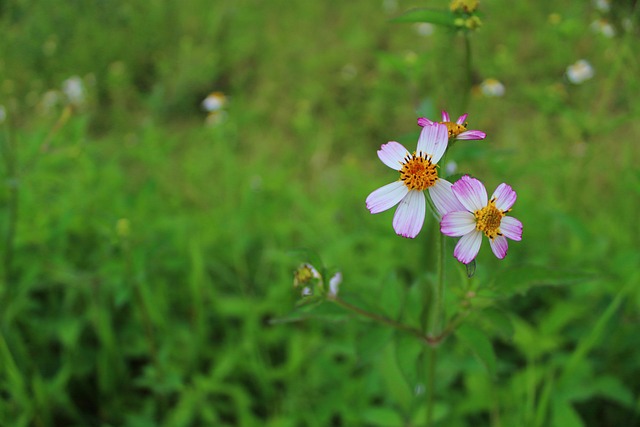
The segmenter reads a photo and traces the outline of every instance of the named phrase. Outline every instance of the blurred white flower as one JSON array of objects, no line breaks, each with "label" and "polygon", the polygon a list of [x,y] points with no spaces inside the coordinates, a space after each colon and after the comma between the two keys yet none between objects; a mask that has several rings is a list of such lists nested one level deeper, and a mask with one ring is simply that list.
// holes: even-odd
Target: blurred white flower
[{"label": "blurred white flower", "polygon": [[416,32],[421,36],[426,37],[431,36],[434,32],[435,28],[433,24],[429,23],[416,23],[415,26]]},{"label": "blurred white flower", "polygon": [[505,87],[501,82],[497,80],[492,78],[488,78],[483,81],[480,86],[482,94],[487,97],[500,97],[504,96],[505,92]]},{"label": "blurred white flower", "polygon": [[594,33],[600,34],[608,38],[613,38],[616,34],[615,28],[605,19],[599,19],[592,22],[591,28]]},{"label": "blurred white flower", "polygon": [[587,80],[591,79],[595,73],[593,68],[589,62],[583,59],[582,59],[567,67],[566,74],[569,81],[574,84],[580,84]]},{"label": "blurred white flower", "polygon": [[227,103],[228,99],[222,92],[217,91],[210,94],[203,100],[201,105],[205,111],[210,112],[218,111],[225,107]]},{"label": "blurred white flower", "polygon": [[610,10],[611,4],[610,0],[593,0],[593,3],[596,9],[601,12],[607,12]]},{"label": "blurred white flower", "polygon": [[449,176],[455,174],[457,170],[457,163],[454,161],[448,161],[445,165],[445,172],[447,176]]},{"label": "blurred white flower", "polygon": [[46,114],[51,112],[60,104],[61,100],[61,93],[55,90],[49,90],[43,94],[40,104],[42,111]]},{"label": "blurred white flower", "polygon": [[84,85],[82,80],[79,76],[75,75],[65,80],[62,85],[62,91],[65,95],[70,103],[76,106],[82,105],[85,100],[85,94],[86,96]]},{"label": "blurred white flower", "polygon": [[337,272],[330,280],[329,285],[329,290],[328,297],[331,298],[336,298],[338,294],[339,290],[339,287],[342,281],[342,274],[341,272]]}]

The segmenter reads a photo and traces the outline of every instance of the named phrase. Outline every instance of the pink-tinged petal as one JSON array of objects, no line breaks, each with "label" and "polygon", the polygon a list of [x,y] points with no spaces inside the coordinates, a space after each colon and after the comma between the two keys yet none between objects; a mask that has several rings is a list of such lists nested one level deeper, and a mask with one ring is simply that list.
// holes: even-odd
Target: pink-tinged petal
[{"label": "pink-tinged petal", "polygon": [[426,211],[426,204],[424,192],[414,190],[409,192],[401,201],[395,213],[393,220],[393,227],[397,234],[404,237],[413,238],[419,233],[423,225]]},{"label": "pink-tinged petal", "polygon": [[516,241],[520,241],[522,238],[522,231],[523,227],[521,222],[515,218],[510,216],[506,216],[502,218],[500,225],[500,230],[504,236],[512,240]]},{"label": "pink-tinged petal", "polygon": [[373,214],[375,214],[389,209],[397,204],[406,196],[409,191],[402,181],[397,181],[386,185],[374,191],[367,197],[366,202],[367,209]]},{"label": "pink-tinged petal", "polygon": [[452,189],[452,184],[447,180],[439,178],[433,186],[429,188],[429,194],[440,216],[444,216],[446,213],[457,211],[466,211],[467,209],[460,202],[453,192]]},{"label": "pink-tinged petal", "polygon": [[418,125],[422,127],[433,124],[434,122],[426,118],[422,117],[420,118],[418,118]]},{"label": "pink-tinged petal", "polygon": [[492,196],[492,199],[495,198],[495,204],[497,208],[503,211],[507,211],[512,207],[516,200],[517,196],[516,192],[508,185],[506,183],[502,183],[497,187]]},{"label": "pink-tinged petal", "polygon": [[456,138],[458,140],[481,140],[486,138],[486,133],[483,132],[478,130],[467,130],[457,135]]},{"label": "pink-tinged petal", "polygon": [[460,116],[456,122],[456,123],[460,125],[464,124],[466,119],[468,116],[468,114],[462,114],[464,115]]},{"label": "pink-tinged petal", "polygon": [[508,247],[508,243],[506,237],[502,236],[498,236],[491,240],[490,241],[490,245],[493,252],[497,258],[502,259],[506,256]]},{"label": "pink-tinged petal", "polygon": [[450,118],[448,112],[444,110],[442,110],[442,121],[445,122],[450,122]]},{"label": "pink-tinged petal", "polygon": [[432,125],[423,127],[418,141],[417,148],[418,153],[422,152],[427,154],[430,156],[433,163],[437,163],[442,157],[447,148],[448,140],[448,133],[446,125],[434,123]]},{"label": "pink-tinged petal", "polygon": [[380,150],[378,150],[378,156],[383,163],[389,167],[396,170],[400,170],[402,167],[403,161],[405,157],[411,155],[406,148],[397,142],[391,141],[386,144],[382,145]]},{"label": "pink-tinged petal", "polygon": [[478,255],[482,240],[482,232],[476,230],[461,237],[454,250],[454,255],[457,260],[465,264],[470,263]]},{"label": "pink-tinged petal", "polygon": [[455,212],[451,212],[445,215],[442,220],[440,226],[441,233],[451,237],[458,237],[463,236],[475,230],[476,224],[475,218],[472,213],[465,211],[457,211]]},{"label": "pink-tinged petal", "polygon": [[474,212],[486,206],[488,202],[486,190],[483,184],[478,180],[467,175],[465,175],[452,185],[452,189],[457,198],[465,207],[469,212]]}]

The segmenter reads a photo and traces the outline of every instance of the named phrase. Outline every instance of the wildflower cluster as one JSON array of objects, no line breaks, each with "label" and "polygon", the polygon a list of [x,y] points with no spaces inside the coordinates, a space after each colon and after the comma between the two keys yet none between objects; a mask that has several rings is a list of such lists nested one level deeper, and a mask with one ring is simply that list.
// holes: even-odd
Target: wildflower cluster
[{"label": "wildflower cluster", "polygon": [[295,289],[299,289],[302,298],[299,304],[306,304],[324,300],[325,298],[329,299],[333,299],[337,298],[339,287],[342,281],[342,273],[338,272],[331,277],[329,281],[329,285],[328,289],[325,288],[322,274],[312,265],[308,263],[303,263],[294,272],[294,278],[293,285]]},{"label": "wildflower cluster", "polygon": [[399,179],[372,192],[366,199],[366,205],[371,213],[379,213],[398,205],[393,220],[393,228],[398,235],[410,238],[416,237],[422,228],[426,214],[427,196],[435,215],[439,219],[441,232],[445,235],[460,238],[454,250],[454,257],[466,265],[474,260],[480,249],[483,234],[488,238],[493,252],[500,259],[505,258],[508,247],[507,239],[519,241],[522,235],[522,224],[516,219],[507,215],[516,200],[516,192],[507,183],[500,184],[489,200],[484,184],[480,181],[467,175],[452,183],[439,175],[439,163],[449,147],[457,140],[484,140],[487,134],[478,130],[468,130],[467,113],[452,122],[447,111],[442,111],[442,121],[437,122],[424,118],[418,118],[418,125],[422,127],[416,150],[412,153],[396,141],[385,143],[377,153],[384,164],[399,172]]}]

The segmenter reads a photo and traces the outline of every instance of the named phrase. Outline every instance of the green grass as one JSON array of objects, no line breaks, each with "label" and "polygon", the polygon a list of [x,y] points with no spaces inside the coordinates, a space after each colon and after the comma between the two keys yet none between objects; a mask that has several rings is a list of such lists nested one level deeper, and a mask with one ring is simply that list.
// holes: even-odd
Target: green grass
[{"label": "green grass", "polygon": [[[463,40],[439,28],[431,37],[418,36],[411,24],[391,24],[389,19],[413,7],[447,7],[448,2],[399,2],[396,11],[386,11],[382,1],[327,2],[231,1],[44,3],[14,0],[0,4],[0,104],[7,108],[7,120],[0,125],[3,153],[0,221],[2,266],[0,288],[0,426],[424,426],[426,364],[419,341],[354,317],[329,304],[291,320],[299,294],[292,287],[292,271],[305,260],[344,273],[343,299],[408,322],[419,322],[420,289],[434,280],[432,222],[412,241],[394,235],[391,211],[370,216],[363,202],[371,191],[395,178],[374,154],[381,144],[394,139],[411,146],[417,138],[416,111],[423,102],[434,119],[442,108],[461,115]],[[485,242],[478,258],[473,307],[492,307],[469,318],[475,330],[448,339],[441,348],[436,380],[435,421],[442,426],[630,426],[640,423],[639,307],[640,183],[639,64],[635,47],[640,23],[629,2],[617,3],[610,14],[619,34],[611,40],[589,31],[599,13],[587,2],[482,2],[484,26],[471,38],[476,78],[497,77],[508,90],[503,98],[471,97],[469,127],[487,131],[487,141],[459,143],[448,153],[460,170],[484,179],[489,190],[506,181],[519,193],[513,214],[525,224],[523,241],[511,244],[506,260],[496,261]],[[63,104],[46,111],[42,96],[73,75],[81,75],[87,87],[87,102],[62,121]],[[198,103],[214,89],[230,96],[225,121],[208,127]],[[447,299],[451,314],[465,298],[468,282],[462,279],[447,243]],[[582,57],[596,68],[596,76],[578,87],[565,81],[565,67]],[[468,346],[463,337],[488,337],[496,356],[495,373],[488,374],[481,344]],[[507,299],[499,295],[532,282],[543,285]],[[625,33],[620,22],[629,15],[636,28]],[[556,25],[548,17],[554,12],[562,17]]]}]

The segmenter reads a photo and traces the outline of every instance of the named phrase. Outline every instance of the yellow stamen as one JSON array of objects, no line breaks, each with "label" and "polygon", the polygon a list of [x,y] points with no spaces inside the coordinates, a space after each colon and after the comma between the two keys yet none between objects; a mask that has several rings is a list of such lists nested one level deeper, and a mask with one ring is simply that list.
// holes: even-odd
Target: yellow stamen
[{"label": "yellow stamen", "polygon": [[483,208],[476,211],[474,215],[476,219],[476,229],[483,232],[486,236],[492,240],[496,237],[502,235],[499,228],[503,217],[505,216],[505,212],[498,209],[495,205],[495,198],[490,200],[488,204]]},{"label": "yellow stamen", "polygon": [[400,171],[400,178],[409,190],[417,190],[422,191],[434,185],[438,178],[437,166],[431,162],[431,158],[421,153],[417,156],[415,152],[410,156],[408,155],[404,160],[403,165]]},{"label": "yellow stamen", "polygon": [[455,138],[461,133],[467,130],[466,125],[467,127],[467,123],[464,123],[464,125],[458,124],[455,122],[439,122],[439,123],[444,125],[447,127],[448,133],[449,138]]}]

